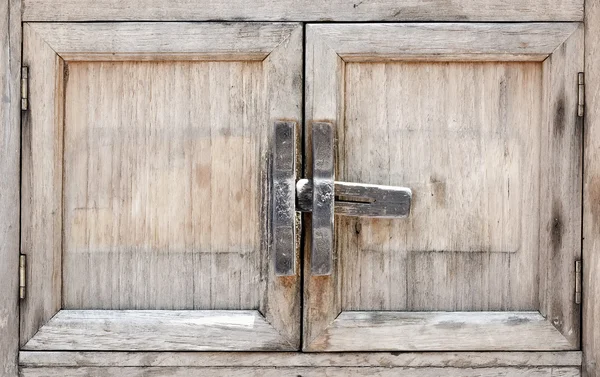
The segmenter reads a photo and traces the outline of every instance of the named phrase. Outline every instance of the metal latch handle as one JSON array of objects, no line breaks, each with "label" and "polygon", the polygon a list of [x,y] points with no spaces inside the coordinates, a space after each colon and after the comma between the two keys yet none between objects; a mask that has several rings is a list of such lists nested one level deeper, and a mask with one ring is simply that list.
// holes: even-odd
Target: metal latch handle
[{"label": "metal latch handle", "polygon": [[272,179],[273,205],[272,220],[275,273],[280,276],[294,275],[296,262],[296,211],[312,212],[311,247],[311,275],[330,275],[332,271],[334,238],[334,215],[386,218],[401,218],[409,216],[412,197],[410,188],[335,181],[334,142],[334,130],[332,124],[327,122],[316,122],[312,124],[312,179],[301,179],[296,183],[296,122],[275,122],[275,133],[273,147],[273,164]]}]

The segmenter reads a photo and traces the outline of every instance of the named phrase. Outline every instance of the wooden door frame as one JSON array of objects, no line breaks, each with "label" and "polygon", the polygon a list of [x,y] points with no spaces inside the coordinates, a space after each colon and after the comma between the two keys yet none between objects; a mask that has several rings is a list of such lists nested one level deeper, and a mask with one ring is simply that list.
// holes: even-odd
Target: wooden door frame
[{"label": "wooden door frame", "polygon": [[[0,176],[2,180],[0,186],[0,261],[0,335],[0,376],[5,377],[17,377],[19,348],[18,261],[20,230],[20,89],[22,0],[8,0],[0,3],[0,87],[3,91],[0,103]],[[586,377],[600,377],[600,342],[592,340],[600,338],[600,319],[592,313],[600,313],[600,279],[594,278],[600,275],[600,253],[594,250],[600,242],[600,218],[596,218],[590,206],[597,198],[592,195],[592,178],[600,176],[600,160],[592,149],[600,147],[600,68],[597,63],[600,58],[600,0],[586,0],[585,31],[587,86],[586,114],[584,183],[584,201],[583,258],[584,262],[583,335],[582,347],[584,355],[583,372]],[[584,16],[583,3],[563,1],[557,13],[547,13],[548,9],[538,6],[533,0],[526,3],[518,0],[518,8],[511,3],[489,8],[484,4],[469,1],[477,12],[487,8],[489,13],[483,18],[476,13],[444,9],[431,3],[435,11],[447,21],[491,21],[495,20],[556,21],[582,21]],[[131,20],[160,20],[165,14],[155,7],[131,7],[131,13],[110,11],[110,7],[97,2],[99,8],[91,8],[75,2],[70,5],[80,9],[79,14],[72,14],[57,1],[49,2],[54,18],[59,21],[104,19],[113,21],[120,18]],[[330,17],[335,16],[337,21],[408,21],[413,20],[432,21],[441,20],[426,12],[427,17],[418,19],[419,10],[407,2],[405,8],[398,9],[396,0],[385,4],[376,12],[371,9],[362,10],[360,6],[341,12],[334,7],[329,13]],[[265,20],[264,14],[242,1],[240,6],[233,5],[227,12],[201,6],[195,8],[196,16],[191,18],[177,4],[186,2],[172,1],[166,6],[174,10],[168,12],[168,20]],[[290,19],[289,12],[300,16],[305,8],[302,3],[290,11],[284,8],[269,12],[269,18],[276,20]],[[48,9],[31,4],[24,19],[34,20],[38,15],[42,21]],[[471,357],[450,365],[458,367],[470,365],[475,356]],[[313,10],[315,21],[327,15]],[[500,362],[494,359],[485,364]],[[363,366],[369,363],[360,360]],[[297,16],[298,21],[306,20]],[[122,2],[126,6],[129,1]]]}]

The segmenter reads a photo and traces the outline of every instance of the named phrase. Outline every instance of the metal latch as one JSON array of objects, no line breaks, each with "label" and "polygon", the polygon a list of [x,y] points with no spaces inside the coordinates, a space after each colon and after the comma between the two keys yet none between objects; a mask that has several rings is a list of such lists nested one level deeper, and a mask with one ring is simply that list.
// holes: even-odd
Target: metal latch
[{"label": "metal latch", "polygon": [[295,263],[295,211],[312,212],[311,247],[311,275],[329,275],[332,271],[332,260],[334,240],[334,215],[385,218],[404,218],[409,215],[412,197],[410,188],[335,181],[334,144],[333,124],[326,122],[312,123],[312,179],[301,179],[295,182],[296,159],[295,155],[296,135],[294,122],[276,122],[273,155],[274,160],[272,176],[273,208],[273,241],[275,252],[275,271],[277,275],[293,275]]},{"label": "metal latch", "polygon": [[577,304],[581,304],[582,294],[581,286],[582,284],[582,265],[580,260],[576,261],[575,262],[575,303]]}]

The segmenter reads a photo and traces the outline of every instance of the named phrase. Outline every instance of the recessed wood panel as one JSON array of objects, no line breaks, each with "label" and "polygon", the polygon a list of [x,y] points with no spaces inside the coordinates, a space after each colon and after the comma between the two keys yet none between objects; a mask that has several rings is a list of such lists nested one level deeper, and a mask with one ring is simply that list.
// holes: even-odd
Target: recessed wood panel
[{"label": "recessed wood panel", "polygon": [[65,107],[64,190],[63,307],[70,309],[257,309],[263,282],[261,268],[265,240],[261,239],[262,169],[261,157],[267,148],[268,131],[264,120],[263,75],[261,62],[74,62],[68,64]]},{"label": "recessed wood panel", "polygon": [[339,130],[339,180],[410,187],[413,193],[413,204],[408,219],[337,218],[337,248],[342,263],[345,309],[416,310],[521,310],[536,308],[535,268],[517,272],[519,266],[525,263],[535,266],[538,249],[540,146],[542,84],[542,72],[540,63],[350,63],[346,64],[345,123]]}]

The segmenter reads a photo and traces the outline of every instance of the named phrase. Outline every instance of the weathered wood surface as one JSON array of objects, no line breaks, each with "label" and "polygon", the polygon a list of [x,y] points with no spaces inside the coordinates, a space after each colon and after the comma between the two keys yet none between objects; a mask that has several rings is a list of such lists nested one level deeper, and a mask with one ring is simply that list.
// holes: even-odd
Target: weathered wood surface
[{"label": "weathered wood surface", "polygon": [[600,63],[600,0],[586,0],[585,36],[585,90],[586,102],[585,106],[584,149],[583,227],[583,286],[582,311],[583,315],[582,340],[582,348],[584,352],[583,375],[587,377],[600,377]]},{"label": "weathered wood surface", "polygon": [[442,24],[438,23],[414,23],[410,24],[326,24],[308,25],[307,30],[313,38],[317,38],[334,50],[345,62],[358,61],[424,60],[429,61],[542,61],[567,39],[578,28],[578,23],[509,23],[495,24],[483,23],[479,24],[459,23]]},{"label": "weathered wood surface", "polygon": [[536,312],[371,312],[352,311],[341,313],[326,330],[311,343],[309,351],[384,351],[388,350],[403,351],[423,350],[428,351],[465,351],[478,349],[500,351],[518,350],[523,351],[553,350],[570,349],[571,345],[560,332],[541,315]]},{"label": "weathered wood surface", "polygon": [[[458,36],[447,31],[457,25],[441,24],[439,35],[434,24],[404,25],[307,25],[307,127],[314,121],[331,121],[337,126],[337,176],[339,180],[411,187],[415,204],[407,220],[356,219],[339,217],[336,221],[336,252],[333,278],[306,276],[305,301],[305,348],[316,338],[329,341],[306,349],[318,351],[335,342],[327,327],[344,310],[468,311],[473,310],[516,311],[543,310],[541,314],[554,313],[540,329],[542,338],[550,333],[556,344],[533,345],[545,349],[576,349],[579,323],[572,297],[574,278],[572,271],[578,252],[577,238],[581,221],[577,206],[566,208],[568,221],[560,228],[562,243],[554,257],[548,254],[552,234],[538,209],[550,190],[561,191],[558,201],[580,203],[581,147],[573,138],[558,154],[539,138],[562,98],[565,108],[577,100],[577,71],[572,63],[582,55],[580,23],[547,24],[460,25]],[[557,291],[553,310],[540,309],[540,283]],[[449,58],[450,62],[396,62],[407,54],[419,55],[420,51],[439,60]],[[392,35],[404,27],[413,32],[425,47],[421,48]],[[574,105],[564,118],[567,129],[575,129]],[[502,349],[526,349],[526,344],[509,344],[504,339]],[[364,350],[352,340],[337,349]],[[537,41],[534,45],[521,44],[516,35]],[[559,63],[566,50],[574,58],[565,64]],[[554,52],[556,56],[543,62],[529,62]],[[503,49],[484,51],[493,45],[491,35]],[[554,169],[541,175],[541,163]],[[495,60],[491,62],[472,62],[472,57]],[[537,265],[541,252],[550,261]],[[499,348],[482,340],[481,347]],[[392,336],[389,340],[391,350],[397,347]],[[387,349],[379,338],[378,349]],[[509,57],[515,62],[496,62]],[[458,57],[470,62],[454,62]],[[540,248],[541,235],[546,245]],[[546,189],[541,196],[542,180]],[[548,271],[549,263],[557,267]],[[554,324],[560,332],[551,331]]]},{"label": "weathered wood surface", "polygon": [[250,351],[290,349],[289,343],[265,319],[258,311],[208,310],[180,311],[160,310],[61,310],[30,339],[21,349],[26,350],[139,351],[166,351],[183,350],[196,351],[225,350]]},{"label": "weathered wood surface", "polygon": [[54,51],[65,60],[103,61],[110,60],[187,60],[235,60],[240,61],[265,59],[274,49],[289,38],[293,30],[298,29],[298,24],[292,23],[192,23],[188,22],[168,23],[29,23],[28,27],[51,46]]},{"label": "weathered wood surface", "polygon": [[[139,25],[139,30],[104,24],[25,24],[25,58],[36,78],[31,80],[31,112],[24,139],[24,251],[31,255],[29,266],[35,277],[22,320],[22,343],[26,342],[59,308],[82,309],[258,309],[286,341],[282,350],[297,349],[300,328],[299,273],[285,278],[275,278],[270,256],[270,238],[268,226],[269,201],[268,176],[272,123],[277,119],[301,119],[302,29],[299,24],[177,24],[172,35],[159,23]],[[163,41],[175,41],[188,30],[191,37],[167,47],[171,53],[186,51],[187,56],[196,51],[198,60],[210,59],[220,46],[212,37],[219,34],[237,61],[162,61]],[[111,62],[81,62],[87,57],[110,52],[112,47],[117,48]],[[142,46],[135,57],[161,60],[131,62],[130,50],[118,46]],[[140,30],[162,38],[138,43]],[[61,46],[68,46],[67,61],[59,57]],[[257,61],[247,53],[258,50],[264,60]],[[226,349],[241,349],[232,337]],[[64,206],[62,202],[63,165],[64,161]],[[64,221],[64,245],[60,240]],[[64,292],[59,288],[64,279]]]},{"label": "weathered wood surface", "polygon": [[21,26],[21,0],[5,0],[0,3],[0,376],[5,377],[17,377],[17,358],[19,343],[18,265],[20,229],[20,146],[21,133],[20,120]]},{"label": "weathered wood surface", "polygon": [[21,244],[22,252],[27,255],[28,296],[21,304],[21,346],[25,342],[61,308],[62,220],[62,193],[63,171],[62,160],[64,109],[63,103],[64,93],[64,62],[45,41],[41,38],[26,24],[23,29],[23,64],[29,67],[29,110],[23,114],[22,161],[22,221]]},{"label": "weathered wood surface", "polygon": [[317,377],[321,376],[336,377],[345,377],[349,376],[362,377],[372,376],[389,377],[437,377],[441,376],[454,377],[580,377],[580,369],[576,367],[530,368],[476,368],[472,369],[450,368],[404,368],[348,367],[296,368],[245,368],[241,367],[231,368],[191,368],[187,367],[145,368],[133,367],[129,368],[115,367],[104,368],[84,367],[76,367],[72,368],[22,368],[20,377],[123,377],[125,372],[128,377],[215,377],[219,376],[228,377]]},{"label": "weathered wood surface", "polygon": [[584,67],[584,54],[583,25],[579,25],[572,35],[543,63],[544,96],[542,107],[543,118],[541,135],[540,210],[540,221],[539,310],[569,341],[573,348],[579,348],[581,319],[580,305],[575,303],[575,261],[581,258],[582,185],[583,119],[577,116],[577,77]]},{"label": "weathered wood surface", "polygon": [[319,0],[287,0],[271,2],[262,0],[247,1],[241,0],[177,0],[166,3],[161,0],[125,0],[116,2],[111,0],[26,0],[23,17],[27,21],[79,21],[108,20],[199,21],[222,20],[239,21],[243,20],[262,21],[292,20],[297,21],[493,21],[580,21],[583,17],[583,0],[506,0],[501,2],[492,0],[457,0],[449,2],[425,2],[418,0],[407,0],[400,2],[394,0],[356,1],[333,0],[324,2]]},{"label": "weathered wood surface", "polygon": [[19,365],[27,367],[42,367],[46,366],[65,367],[85,366],[158,367],[176,367],[180,366],[199,367],[334,367],[439,367],[464,368],[515,367],[580,366],[582,358],[581,351],[559,352],[463,352],[381,353],[323,353],[241,352],[152,352],[63,352],[21,351],[19,355]]}]

